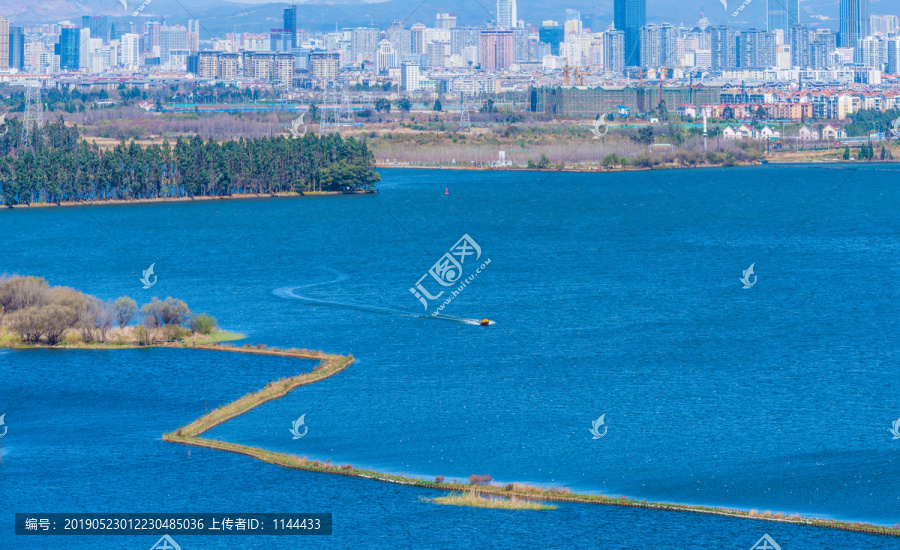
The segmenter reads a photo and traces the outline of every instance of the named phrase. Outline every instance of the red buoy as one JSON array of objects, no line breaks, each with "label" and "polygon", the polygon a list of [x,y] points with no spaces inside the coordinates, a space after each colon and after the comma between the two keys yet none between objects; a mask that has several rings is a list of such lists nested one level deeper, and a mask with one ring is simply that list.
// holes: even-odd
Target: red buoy
[{"label": "red buoy", "polygon": [[449,189],[447,188],[445,188],[445,195],[449,195]]}]

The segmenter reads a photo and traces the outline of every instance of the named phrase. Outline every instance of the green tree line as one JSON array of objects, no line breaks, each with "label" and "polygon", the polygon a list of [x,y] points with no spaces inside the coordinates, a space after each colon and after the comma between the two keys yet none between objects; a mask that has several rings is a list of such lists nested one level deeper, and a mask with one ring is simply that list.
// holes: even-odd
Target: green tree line
[{"label": "green tree line", "polygon": [[21,123],[18,119],[6,120],[7,133],[0,138],[0,197],[5,205],[48,202],[231,195],[235,193],[264,193],[316,191],[348,191],[373,188],[380,178],[374,171],[374,158],[364,139],[344,139],[335,134],[323,137],[308,135],[298,138],[278,137],[219,142],[194,137],[177,139],[172,147],[166,139],[162,144],[145,147],[122,141],[115,148],[105,151],[81,138],[77,127],[65,125],[61,119],[34,132],[28,148],[21,144]]}]

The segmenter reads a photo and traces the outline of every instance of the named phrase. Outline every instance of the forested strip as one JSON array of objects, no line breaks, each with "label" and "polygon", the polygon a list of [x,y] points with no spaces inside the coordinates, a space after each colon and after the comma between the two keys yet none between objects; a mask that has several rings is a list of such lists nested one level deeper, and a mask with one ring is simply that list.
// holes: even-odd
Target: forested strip
[{"label": "forested strip", "polygon": [[61,119],[33,133],[30,147],[23,146],[20,120],[6,120],[7,133],[0,138],[0,197],[5,205],[48,202],[231,195],[235,193],[272,193],[294,191],[348,191],[373,188],[380,178],[374,171],[374,157],[364,140],[344,139],[337,135],[322,136],[307,135],[299,139],[280,137],[218,142],[197,137],[177,139],[173,148],[168,141],[147,147],[121,142],[113,149],[105,151],[81,138],[77,127],[65,125]]}]

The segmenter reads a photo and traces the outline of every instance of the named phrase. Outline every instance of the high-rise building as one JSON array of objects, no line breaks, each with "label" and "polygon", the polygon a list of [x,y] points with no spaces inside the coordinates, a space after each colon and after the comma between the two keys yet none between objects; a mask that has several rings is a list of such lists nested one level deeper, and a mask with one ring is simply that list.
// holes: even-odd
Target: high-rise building
[{"label": "high-rise building", "polygon": [[340,65],[340,52],[314,52],[309,54],[309,58],[307,64],[310,77],[316,80],[323,81],[334,79],[338,76]]},{"label": "high-rise building", "polygon": [[425,48],[425,33],[426,27],[422,24],[418,23],[413,25],[410,30],[410,53],[415,54],[422,54],[426,53]]},{"label": "high-rise building", "polygon": [[376,66],[376,72],[383,73],[392,67],[396,67],[398,59],[395,51],[391,42],[385,39],[380,42],[378,46],[375,58]]},{"label": "high-rise building", "polygon": [[447,66],[447,60],[450,54],[450,42],[432,41],[428,42],[426,50],[428,65],[434,67],[443,67]]},{"label": "high-rise building", "polygon": [[199,20],[189,19],[187,29],[187,48],[190,52],[195,53],[199,51],[200,25]]},{"label": "high-rise building", "polygon": [[497,0],[496,4],[497,22],[497,26],[501,29],[508,30],[514,28],[517,24],[517,13],[516,0]]},{"label": "high-rise building", "polygon": [[711,62],[711,68],[716,71],[731,70],[737,68],[737,36],[736,32],[733,28],[722,25],[709,28],[710,36]]},{"label": "high-rise building", "polygon": [[160,65],[164,65],[170,61],[170,53],[174,50],[187,50],[187,28],[181,25],[165,26],[160,28],[159,35]]},{"label": "high-rise building", "polygon": [[791,58],[791,66],[795,68],[804,69],[811,67],[811,33],[808,27],[804,25],[795,25],[790,32]]},{"label": "high-rise building", "polygon": [[625,48],[624,43],[625,35],[624,31],[618,30],[611,30],[603,33],[604,39],[604,64],[606,69],[611,72],[617,74],[623,74],[625,67]]},{"label": "high-rise building", "polygon": [[406,55],[410,53],[411,41],[411,30],[402,28],[402,23],[398,23],[386,30],[386,39],[390,42],[399,62]]},{"label": "high-rise building", "polygon": [[900,75],[900,37],[889,38],[886,42],[887,58],[887,73],[893,75]]},{"label": "high-rise building", "polygon": [[436,17],[436,28],[447,29],[451,29],[456,27],[457,17],[455,14],[450,14],[439,12]]},{"label": "high-rise building", "polygon": [[674,27],[669,24],[657,25],[652,24],[642,27],[640,40],[641,48],[641,67],[658,68],[666,66],[675,66],[679,64],[677,60],[677,33]]},{"label": "high-rise building", "polygon": [[0,70],[9,68],[11,64],[10,62],[11,58],[10,53],[10,42],[9,21],[4,18],[0,18]]},{"label": "high-rise building", "polygon": [[139,35],[132,33],[126,33],[121,36],[120,41],[120,65],[131,68],[137,68],[140,64],[140,39]]},{"label": "high-rise building", "polygon": [[401,90],[408,92],[413,92],[419,90],[420,79],[419,76],[419,64],[408,62],[403,62],[401,65],[400,78],[400,84]]},{"label": "high-rise building", "polygon": [[10,68],[24,69],[26,67],[25,62],[25,52],[24,27],[10,27],[9,35],[9,56],[8,56]]},{"label": "high-rise building", "polygon": [[880,36],[867,36],[869,37],[859,39],[857,47],[855,51],[855,62],[865,67],[883,70],[884,65],[887,61],[887,45],[885,39]]},{"label": "high-rise building", "polygon": [[293,47],[292,44],[292,36],[296,36],[294,34],[282,29],[272,29],[270,33],[270,50],[276,52],[290,52]]},{"label": "high-rise building", "polygon": [[481,54],[480,67],[483,70],[503,70],[507,69],[512,65],[514,58],[514,36],[512,30],[494,30],[492,31],[481,31],[480,56]]},{"label": "high-rise building", "polygon": [[90,29],[86,28],[81,28],[79,31],[79,35],[78,39],[79,43],[78,48],[78,65],[79,69],[90,68],[90,54],[93,48],[99,48],[103,42],[101,38],[92,39],[90,36]]},{"label": "high-rise building", "polygon": [[475,28],[467,27],[457,27],[451,30],[451,54],[461,55],[464,48],[473,47],[477,50],[480,45],[480,30]]},{"label": "high-rise building", "polygon": [[282,29],[291,35],[291,48],[295,48],[297,45],[296,41],[297,31],[297,9],[295,4],[290,7],[284,9]]},{"label": "high-rise building", "polygon": [[549,45],[551,55],[557,56],[560,55],[560,43],[564,42],[565,38],[564,28],[557,24],[553,25],[548,25],[540,27],[539,32],[539,41]]},{"label": "high-rise building", "polygon": [[76,71],[80,68],[79,55],[80,35],[81,29],[74,26],[63,26],[61,30],[59,41],[54,52],[59,56],[60,70],[66,70]]},{"label": "high-rise building", "polygon": [[899,31],[900,22],[897,15],[870,15],[870,34],[888,37],[895,35]]},{"label": "high-rise building", "polygon": [[646,25],[646,0],[614,0],[614,28],[625,32],[625,66],[639,66],[641,58],[641,51],[640,36],[641,28]]},{"label": "high-rise building", "polygon": [[94,16],[82,16],[82,23],[81,27],[90,30],[90,38],[98,38],[105,41],[108,40],[108,27],[107,16],[102,16],[96,15]]},{"label": "high-rise building", "polygon": [[774,33],[756,29],[750,29],[742,32],[737,38],[738,56],[738,64],[741,69],[762,69],[771,68],[776,66],[776,41]]},{"label": "high-rise building", "polygon": [[351,30],[351,63],[355,64],[366,61],[374,61],[374,56],[379,42],[380,30],[376,28],[355,28]]},{"label": "high-rise building", "polygon": [[839,46],[843,48],[853,48],[857,47],[859,39],[867,37],[870,34],[869,29],[870,21],[869,0],[841,0],[840,5],[840,25]]},{"label": "high-rise building", "polygon": [[780,30],[787,34],[792,27],[799,24],[799,0],[767,0],[767,28],[769,32]]}]

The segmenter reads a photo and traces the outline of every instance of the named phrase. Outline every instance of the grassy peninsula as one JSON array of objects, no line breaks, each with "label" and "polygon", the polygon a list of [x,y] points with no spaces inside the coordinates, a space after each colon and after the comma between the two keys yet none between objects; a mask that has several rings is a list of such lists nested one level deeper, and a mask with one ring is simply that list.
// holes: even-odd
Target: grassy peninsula
[{"label": "grassy peninsula", "polygon": [[157,345],[169,341],[189,341],[195,344],[206,344],[243,339],[244,335],[220,330],[215,318],[207,314],[192,312],[183,301],[171,297],[161,300],[155,297],[148,303],[139,308],[136,301],[127,296],[105,301],[68,287],[51,285],[43,278],[31,276],[1,275],[0,280],[0,347],[31,347],[44,346],[78,348],[122,348]]}]

